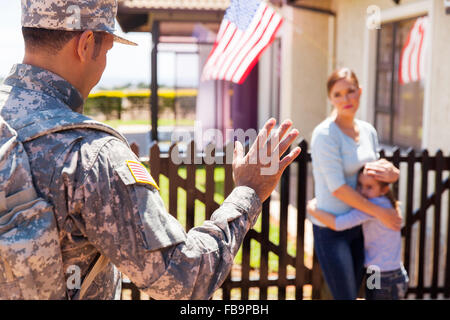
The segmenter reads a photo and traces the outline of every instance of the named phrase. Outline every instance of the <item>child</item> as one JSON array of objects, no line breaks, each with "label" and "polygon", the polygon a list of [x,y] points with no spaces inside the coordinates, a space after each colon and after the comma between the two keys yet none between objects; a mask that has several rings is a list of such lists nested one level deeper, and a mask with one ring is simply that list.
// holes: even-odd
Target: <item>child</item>
[{"label": "child", "polygon": [[[377,219],[358,210],[354,209],[345,214],[337,216],[327,212],[317,209],[315,199],[308,202],[308,213],[333,230],[339,231],[351,228],[361,224],[364,236],[365,258],[365,266],[368,270],[380,271],[378,280],[376,272],[367,279],[366,292],[366,300],[395,300],[404,298],[407,289],[408,277],[401,260],[401,233],[390,229],[385,226]],[[378,181],[374,178],[364,173],[364,167],[358,172],[358,178],[357,191],[367,198],[373,203],[384,208],[396,208],[398,205],[388,184],[383,182]]]}]

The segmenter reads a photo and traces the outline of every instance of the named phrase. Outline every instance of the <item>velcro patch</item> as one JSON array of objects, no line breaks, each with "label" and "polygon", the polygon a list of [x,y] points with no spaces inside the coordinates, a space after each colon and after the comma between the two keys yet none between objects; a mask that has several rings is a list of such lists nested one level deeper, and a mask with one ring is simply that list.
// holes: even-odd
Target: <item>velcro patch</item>
[{"label": "velcro patch", "polygon": [[126,161],[127,165],[133,176],[136,181],[136,182],[149,184],[153,186],[159,190],[159,188],[155,181],[148,171],[141,163],[134,161]]}]

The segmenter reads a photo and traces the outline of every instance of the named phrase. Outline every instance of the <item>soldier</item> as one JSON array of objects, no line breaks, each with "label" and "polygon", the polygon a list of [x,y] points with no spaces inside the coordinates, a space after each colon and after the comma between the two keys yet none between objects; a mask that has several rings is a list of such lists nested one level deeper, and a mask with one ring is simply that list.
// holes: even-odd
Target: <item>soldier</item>
[{"label": "soldier", "polygon": [[[289,131],[292,123],[286,120],[273,134],[275,144],[267,138],[277,122],[272,118],[266,124],[248,153],[244,155],[242,144],[237,142],[234,149],[233,172],[236,187],[212,216],[210,220],[186,233],[178,222],[165,209],[156,184],[149,174],[141,170],[142,166],[127,144],[116,135],[87,128],[79,128],[46,134],[24,144],[29,160],[34,184],[39,195],[53,205],[61,244],[63,270],[70,270],[74,266],[80,270],[81,279],[87,280],[93,266],[98,267],[99,257],[106,257],[104,263],[86,291],[81,294],[79,288],[68,288],[66,299],[120,299],[122,272],[140,289],[156,299],[208,299],[224,281],[245,235],[257,219],[262,203],[274,189],[283,171],[300,153],[299,147],[280,159],[299,134],[297,130]],[[0,113],[11,127],[27,136],[35,135],[51,126],[63,125],[69,118],[83,119],[83,104],[89,93],[99,80],[106,66],[106,54],[113,46],[113,42],[132,43],[113,34],[117,0],[46,0],[22,0],[22,24],[26,50],[23,63],[15,65],[4,83],[9,89],[0,93]],[[279,167],[274,175],[260,175],[261,169],[269,165],[259,161],[257,154],[269,154]]]}]

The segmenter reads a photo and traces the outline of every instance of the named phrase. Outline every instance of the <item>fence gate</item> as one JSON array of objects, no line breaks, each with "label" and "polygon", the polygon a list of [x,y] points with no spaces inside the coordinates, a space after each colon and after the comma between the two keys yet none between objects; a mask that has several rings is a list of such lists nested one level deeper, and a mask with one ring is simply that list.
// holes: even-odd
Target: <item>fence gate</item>
[{"label": "fence gate", "polygon": [[[274,299],[272,292],[276,291],[276,299],[331,298],[326,293],[320,267],[314,254],[307,256],[305,238],[306,228],[309,222],[306,218],[306,202],[313,197],[313,189],[308,187],[311,157],[307,142],[303,140],[299,145],[302,149],[301,154],[284,173],[279,184],[279,201],[270,198],[263,203],[259,229],[251,229],[244,239],[242,247],[242,260],[236,273],[232,271],[214,298],[228,299]],[[397,147],[391,156],[386,157],[383,149],[380,154],[401,169],[400,180],[393,185],[394,193],[401,202],[404,213],[404,226],[402,230],[405,267],[411,279],[407,297],[421,299],[428,293],[432,299],[450,297],[450,253],[447,249],[450,245],[450,219],[448,219],[450,208],[450,157],[445,157],[440,150],[431,158],[426,150],[419,154],[411,150],[403,156]],[[224,197],[231,193],[233,186],[231,161],[233,154],[233,144],[228,145],[221,154],[214,155],[214,146],[210,145],[206,147],[205,154],[212,154],[216,160],[212,163],[196,152],[193,141],[189,146],[185,155],[176,161],[170,156],[177,146],[172,145],[168,154],[161,154],[158,146],[154,145],[150,151],[149,161],[152,175],[159,184],[160,175],[167,177],[169,182],[168,211],[177,218],[178,204],[178,189],[183,188],[186,193],[186,231],[195,226],[195,202],[199,201],[205,205],[205,216],[207,220],[220,204],[214,200],[215,185],[214,170],[219,167],[224,167]],[[205,192],[196,188],[196,171],[203,167],[206,173]],[[124,282],[123,290],[131,290],[131,299],[140,299],[140,292],[132,283]],[[259,246],[258,268],[251,267],[252,252]],[[296,219],[288,218],[289,207],[295,207]],[[296,232],[293,242],[288,231],[296,223]],[[269,272],[273,261],[277,262],[277,272]],[[430,174],[434,176],[432,192],[429,192]],[[186,169],[186,177],[181,177],[178,171],[182,167]],[[432,248],[431,258],[426,256],[428,246]],[[278,213],[276,222],[272,217],[274,208]],[[432,218],[432,233],[426,226]],[[138,146],[132,145],[133,152],[139,154]],[[275,223],[277,232],[273,233],[271,229]],[[429,258],[439,263],[428,263]],[[295,175],[291,174],[292,169],[298,170]],[[431,279],[430,285],[425,281],[427,277]],[[241,292],[234,295],[236,289]],[[290,194],[296,189],[296,194]]]}]

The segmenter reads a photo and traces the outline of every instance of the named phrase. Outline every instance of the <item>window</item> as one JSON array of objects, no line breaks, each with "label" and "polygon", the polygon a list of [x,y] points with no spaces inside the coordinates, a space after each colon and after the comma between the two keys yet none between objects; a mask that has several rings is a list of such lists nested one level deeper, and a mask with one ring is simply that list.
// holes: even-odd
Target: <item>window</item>
[{"label": "window", "polygon": [[408,38],[409,33],[417,18],[404,20],[383,24],[378,33],[377,63],[375,105],[375,126],[379,134],[380,143],[391,145],[395,145],[403,148],[407,148],[411,147],[417,150],[421,148],[422,142],[422,127],[424,96],[424,85],[423,81],[418,81],[405,84],[400,84],[399,79],[399,72],[402,50]]}]

